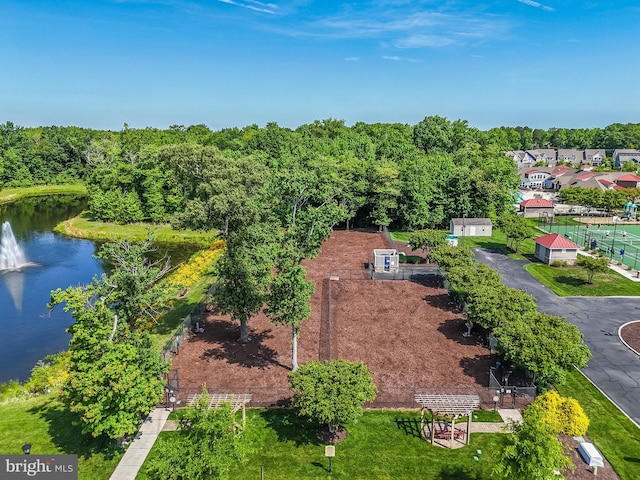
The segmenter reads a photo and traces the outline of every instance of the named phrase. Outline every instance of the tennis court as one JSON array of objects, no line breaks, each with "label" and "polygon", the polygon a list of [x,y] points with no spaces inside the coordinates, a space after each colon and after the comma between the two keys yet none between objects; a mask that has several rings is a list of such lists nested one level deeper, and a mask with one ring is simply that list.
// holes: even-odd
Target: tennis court
[{"label": "tennis court", "polygon": [[557,233],[563,235],[578,244],[590,250],[598,250],[611,259],[620,262],[633,269],[640,267],[640,223],[623,221],[617,222],[612,222],[610,217],[602,220],[609,223],[598,223],[596,218],[595,223],[577,224],[568,217],[555,217],[539,222],[539,227],[550,233]]}]

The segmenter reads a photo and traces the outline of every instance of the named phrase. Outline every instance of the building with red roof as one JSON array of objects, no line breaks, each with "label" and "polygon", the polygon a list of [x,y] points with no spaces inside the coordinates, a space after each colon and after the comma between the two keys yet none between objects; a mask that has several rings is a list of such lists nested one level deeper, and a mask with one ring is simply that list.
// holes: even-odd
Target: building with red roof
[{"label": "building with red roof", "polygon": [[620,177],[616,179],[616,184],[623,188],[637,188],[640,184],[640,176],[631,173]]},{"label": "building with red roof", "polygon": [[571,265],[575,263],[580,246],[569,239],[555,233],[533,239],[536,245],[534,257],[547,264],[551,264],[555,261],[566,262],[566,264]]},{"label": "building with red roof", "polygon": [[533,198],[519,203],[520,207],[520,210],[525,218],[540,218],[538,217],[543,216],[554,217],[554,209],[555,205],[550,201],[545,199],[539,198]]}]

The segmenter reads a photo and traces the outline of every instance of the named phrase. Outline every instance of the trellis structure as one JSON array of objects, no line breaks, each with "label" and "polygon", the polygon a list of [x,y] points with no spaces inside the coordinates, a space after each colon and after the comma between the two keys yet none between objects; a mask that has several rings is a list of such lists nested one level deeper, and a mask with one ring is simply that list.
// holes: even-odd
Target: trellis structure
[{"label": "trellis structure", "polygon": [[[246,405],[251,401],[252,395],[250,394],[207,394],[208,400],[208,408],[218,408],[225,403],[230,403],[232,406],[232,410],[234,413],[241,409],[242,409],[242,427],[244,428],[246,421]],[[187,399],[187,405],[192,406],[198,403],[203,394],[190,394]]]},{"label": "trellis structure", "polygon": [[447,431],[450,442],[450,448],[453,448],[453,442],[456,436],[455,419],[467,416],[467,427],[465,435],[465,444],[469,445],[469,435],[473,411],[479,407],[480,403],[480,399],[478,395],[414,394],[414,399],[421,406],[420,429],[421,435],[424,430],[424,412],[426,408],[431,414],[431,427],[430,429],[431,443],[434,444],[436,431],[435,426],[435,417],[439,416],[447,418],[451,420],[451,429]]}]

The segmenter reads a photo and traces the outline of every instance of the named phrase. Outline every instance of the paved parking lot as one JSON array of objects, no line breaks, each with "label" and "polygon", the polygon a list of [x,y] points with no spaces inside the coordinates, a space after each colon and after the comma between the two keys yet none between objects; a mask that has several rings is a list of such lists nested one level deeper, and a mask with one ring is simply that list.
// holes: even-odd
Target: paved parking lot
[{"label": "paved parking lot", "polygon": [[541,312],[564,317],[579,328],[593,356],[586,368],[581,371],[594,383],[632,419],[640,426],[640,357],[627,348],[620,340],[617,333],[620,326],[629,321],[640,319],[640,297],[560,297],[540,283],[523,268],[527,261],[514,260],[503,254],[480,250],[475,251],[477,259],[495,269],[502,275],[503,282],[510,287],[526,291],[536,298],[538,307]]}]

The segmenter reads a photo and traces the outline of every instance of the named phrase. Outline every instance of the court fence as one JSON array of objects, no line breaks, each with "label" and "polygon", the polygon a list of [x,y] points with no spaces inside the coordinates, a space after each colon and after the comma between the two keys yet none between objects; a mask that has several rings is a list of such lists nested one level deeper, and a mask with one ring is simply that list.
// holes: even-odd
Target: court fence
[{"label": "court fence", "polygon": [[624,222],[615,222],[611,224],[578,224],[567,217],[549,217],[538,222],[538,227],[548,233],[559,233],[587,250],[600,252],[604,256],[618,263],[625,268],[631,271],[637,271],[640,267],[640,235],[634,232],[640,228],[640,225]]}]

